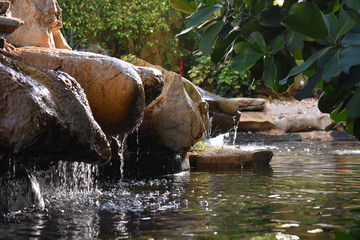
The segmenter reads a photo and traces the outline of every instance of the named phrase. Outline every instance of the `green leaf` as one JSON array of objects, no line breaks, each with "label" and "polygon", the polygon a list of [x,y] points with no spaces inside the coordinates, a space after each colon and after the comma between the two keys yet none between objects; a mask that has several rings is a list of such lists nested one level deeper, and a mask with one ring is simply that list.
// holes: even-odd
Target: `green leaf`
[{"label": "green leaf", "polygon": [[326,19],[327,19],[326,23],[329,30],[329,36],[331,40],[335,42],[336,38],[337,40],[338,28],[339,22],[336,16],[332,13],[325,15]]},{"label": "green leaf", "polygon": [[212,50],[216,40],[217,36],[221,30],[224,25],[224,21],[220,21],[210,26],[201,37],[200,40],[199,47],[201,51],[205,54],[211,54]]},{"label": "green leaf", "polygon": [[274,27],[278,27],[281,26],[281,21],[283,18],[282,14],[281,16],[280,8],[276,6],[277,7],[273,7],[266,9],[260,13],[259,23],[264,26]]},{"label": "green leaf", "polygon": [[234,45],[234,49],[236,54],[239,55],[239,54],[243,54],[246,49],[250,47],[250,44],[248,42],[242,41],[243,42],[239,42]]},{"label": "green leaf", "polygon": [[252,32],[249,37],[249,41],[253,48],[257,49],[264,53],[266,53],[267,52],[266,45],[265,41],[261,33],[259,32]]},{"label": "green leaf", "polygon": [[287,81],[289,77],[294,76],[299,74],[305,70],[312,65],[315,61],[328,52],[330,48],[329,47],[327,48],[322,49],[315,53],[310,57],[302,64],[291,69],[287,76],[279,82],[281,84],[285,84]]},{"label": "green leaf", "polygon": [[356,0],[344,0],[343,3],[344,3],[343,7],[351,17],[354,20],[359,24],[360,24],[360,1]]},{"label": "green leaf", "polygon": [[356,33],[349,33],[347,34],[346,34],[342,41],[342,43],[341,41],[343,47],[349,47],[355,45],[360,45],[360,34]]},{"label": "green leaf", "polygon": [[330,114],[331,119],[335,121],[336,122],[346,121],[347,117],[347,116],[348,111],[347,110],[343,111],[341,111],[341,107],[338,107],[337,109]]},{"label": "green leaf", "polygon": [[338,76],[341,72],[342,71],[340,65],[340,48],[328,61],[324,66],[323,75],[324,81],[326,82],[330,82],[331,78]]},{"label": "green leaf", "polygon": [[212,52],[211,57],[212,62],[217,63],[221,61],[221,59],[226,59],[226,57],[228,53],[228,51],[230,51],[233,44],[236,39],[238,38],[239,34],[238,32],[234,31],[231,34],[223,40],[218,40],[216,41]]},{"label": "green leaf", "polygon": [[299,91],[294,95],[295,99],[299,100],[299,101],[303,99],[309,97],[312,92],[318,84],[322,78],[322,69],[319,69],[317,72],[310,77],[309,78],[307,84]]},{"label": "green leaf", "polygon": [[340,10],[339,16],[338,33],[336,39],[336,40],[340,37],[344,35],[350,31],[356,24],[356,23],[350,16],[342,7]]},{"label": "green leaf", "polygon": [[351,67],[360,64],[360,46],[351,46],[341,51],[340,58],[340,63],[341,67],[345,73],[349,73]]},{"label": "green leaf", "polygon": [[277,37],[270,45],[271,49],[270,53],[273,55],[277,53],[285,44],[285,40],[283,36],[281,36],[281,35]]},{"label": "green leaf", "polygon": [[276,86],[275,80],[277,71],[275,63],[273,58],[271,58],[270,62],[266,65],[263,73],[262,80],[265,84],[267,86],[271,88]]},{"label": "green leaf", "polygon": [[290,10],[289,15],[282,20],[281,24],[285,26],[288,29],[314,39],[325,39],[328,35],[328,30],[321,12],[315,4],[311,3],[303,2],[293,4]]},{"label": "green leaf", "polygon": [[286,36],[285,42],[286,40],[286,46],[290,53],[294,53],[294,52],[303,48],[304,44],[304,38],[300,34],[290,31],[289,32]]},{"label": "green leaf", "polygon": [[254,65],[257,61],[263,57],[263,54],[255,51],[251,51],[241,55],[236,56],[232,61],[231,64],[232,69],[233,69],[239,72],[243,72],[247,70]]},{"label": "green leaf", "polygon": [[248,22],[241,27],[241,32],[244,38],[249,38],[250,34],[256,31],[260,32],[264,32],[265,31],[265,27],[261,25],[260,25],[259,21],[255,19]]},{"label": "green leaf", "polygon": [[348,118],[359,118],[360,116],[360,106],[359,108],[360,100],[360,87],[357,87],[357,88],[350,100],[346,106],[346,108],[348,111]]},{"label": "green leaf", "polygon": [[190,14],[196,11],[197,7],[196,1],[180,0],[170,0],[170,4],[176,9]]},{"label": "green leaf", "polygon": [[214,6],[204,8],[196,12],[195,12],[191,15],[189,20],[185,26],[186,29],[189,29],[194,27],[200,24],[215,12],[221,8],[223,7],[221,6],[223,5],[219,4],[212,5]]}]

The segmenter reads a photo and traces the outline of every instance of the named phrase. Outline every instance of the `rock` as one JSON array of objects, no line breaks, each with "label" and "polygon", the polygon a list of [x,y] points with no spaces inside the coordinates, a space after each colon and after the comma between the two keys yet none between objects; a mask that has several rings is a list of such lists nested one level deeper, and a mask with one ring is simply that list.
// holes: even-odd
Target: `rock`
[{"label": "rock", "polygon": [[106,163],[111,156],[110,144],[106,136],[94,119],[84,92],[78,83],[69,75],[60,71],[42,71],[27,64],[17,58],[0,55],[0,155],[3,162],[1,166],[7,165],[9,156],[14,160],[18,160],[23,163],[28,162],[32,165],[36,162],[48,165],[50,161],[59,160],[84,161],[94,163]]},{"label": "rock", "polygon": [[27,46],[34,46],[52,48],[58,48],[71,49],[63,38],[59,30],[63,26],[60,18],[61,14],[61,10],[56,0],[12,0],[12,16],[20,18],[26,23],[6,37],[7,41],[18,47]]},{"label": "rock", "polygon": [[270,129],[275,127],[275,123],[272,116],[266,114],[262,112],[242,112],[240,119],[239,128],[241,130],[259,131],[261,130]]},{"label": "rock", "polygon": [[136,70],[140,76],[141,79],[144,87],[145,97],[145,104],[148,105],[155,99],[160,95],[164,85],[164,77],[162,73],[157,69],[156,68],[144,67],[135,67]]},{"label": "rock", "polygon": [[98,44],[92,44],[86,47],[81,49],[81,51],[88,52],[90,52],[104,55],[109,56],[110,56],[107,51]]},{"label": "rock", "polygon": [[275,101],[267,103],[264,112],[268,115],[273,115],[274,121],[278,128],[283,130],[286,132],[297,132],[317,130],[321,131],[325,130],[329,130],[336,126],[335,122],[330,118],[329,114],[325,114],[320,112],[318,108],[318,100],[314,99],[304,99],[306,100],[298,101],[295,100],[291,101]]},{"label": "rock", "polygon": [[204,99],[208,102],[212,102],[216,104],[218,108],[214,110],[210,108],[210,111],[222,111],[222,112],[232,116],[236,115],[237,111],[262,111],[265,107],[266,100],[261,98],[247,98],[243,97],[239,98],[225,98],[209,92],[198,87],[198,88],[202,93],[204,95]]},{"label": "rock", "polygon": [[273,154],[271,151],[264,150],[258,151],[248,151],[242,150],[237,146],[209,146],[203,151],[196,151],[188,152],[188,156],[190,161],[190,166],[195,169],[199,171],[218,170],[239,170],[243,167],[269,167]]},{"label": "rock", "polygon": [[154,66],[142,60],[138,60],[132,63],[137,66],[154,67],[161,71],[164,76],[164,86],[160,95],[145,108],[145,115],[144,120],[139,129],[139,142],[148,149],[152,150],[165,148],[174,152],[185,152],[194,144],[203,138],[205,132],[210,128],[210,124],[208,116],[207,104],[203,99],[201,93],[188,80],[184,79],[179,75],[173,72],[167,71],[159,66]]},{"label": "rock", "polygon": [[22,25],[23,25],[24,22],[21,19],[9,17],[0,16],[0,35],[6,35],[13,32]]},{"label": "rock", "polygon": [[80,84],[85,92],[95,119],[106,133],[114,135],[131,132],[139,126],[143,118],[145,105],[144,100],[144,89],[139,75],[131,64],[121,60],[98,54],[57,49],[30,47],[18,48],[17,52],[20,58],[37,67],[45,69],[59,69],[67,73],[76,79]]},{"label": "rock", "polygon": [[237,115],[233,116],[228,115],[226,114],[210,112],[209,115],[212,120],[211,135],[211,136],[215,136],[219,134],[220,133],[226,133],[234,129],[234,127],[238,126],[239,122],[236,121],[239,119],[241,119],[241,113],[238,111]]},{"label": "rock", "polygon": [[3,16],[7,17],[11,17],[11,12],[12,4],[8,1],[1,1],[0,4],[0,15]]}]

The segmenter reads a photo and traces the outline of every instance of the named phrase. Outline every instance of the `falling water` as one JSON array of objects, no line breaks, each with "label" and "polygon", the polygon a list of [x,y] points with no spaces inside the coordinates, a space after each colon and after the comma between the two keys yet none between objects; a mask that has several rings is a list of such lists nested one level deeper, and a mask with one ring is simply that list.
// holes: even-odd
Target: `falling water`
[{"label": "falling water", "polygon": [[238,125],[240,121],[241,113],[240,111],[237,111],[237,114],[233,117],[234,127],[234,133],[233,144],[231,145],[235,145],[235,143],[237,135]]},{"label": "falling water", "polygon": [[40,210],[42,210],[45,208],[45,204],[44,199],[41,193],[41,189],[38,181],[33,171],[29,169],[27,169],[27,175],[30,181],[31,189],[32,187],[33,201],[34,203],[36,208]]},{"label": "falling water", "polygon": [[120,183],[123,179],[123,177],[124,159],[123,155],[126,139],[127,139],[127,135],[118,135],[115,137],[113,137],[117,145],[118,149],[118,155],[120,162]]}]

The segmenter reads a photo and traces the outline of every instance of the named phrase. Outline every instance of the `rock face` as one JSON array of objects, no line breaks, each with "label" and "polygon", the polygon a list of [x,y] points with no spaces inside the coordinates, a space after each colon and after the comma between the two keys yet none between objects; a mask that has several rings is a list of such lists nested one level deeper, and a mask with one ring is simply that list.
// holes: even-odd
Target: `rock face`
[{"label": "rock face", "polygon": [[132,63],[137,66],[152,67],[156,68],[161,71],[164,76],[164,86],[160,95],[145,108],[145,113],[144,120],[139,129],[139,142],[151,149],[166,149],[175,152],[185,152],[194,144],[198,141],[203,138],[204,132],[210,128],[210,124],[208,116],[208,105],[203,99],[201,93],[190,82],[174,72],[169,72],[159,66],[154,66],[142,60],[138,60]]},{"label": "rock face", "polygon": [[145,103],[144,89],[139,75],[134,67],[130,64],[121,60],[102,55],[92,53],[72,51],[56,49],[29,47],[17,48],[18,56],[30,64],[43,69],[59,69],[67,73],[76,79],[85,91],[88,100],[95,119],[106,133],[114,135],[118,134],[131,132],[140,125],[143,118]]},{"label": "rock face", "polygon": [[110,144],[105,135],[93,117],[84,92],[78,83],[66,73],[58,71],[42,71],[27,64],[16,58],[0,55],[0,155],[0,159],[8,161],[6,155],[16,159],[21,156],[23,162],[30,161],[38,158],[42,161],[63,160],[77,160],[95,163],[106,163],[111,156]]},{"label": "rock face", "polygon": [[56,0],[10,0],[13,6],[12,13],[13,17],[21,18],[24,22],[24,25],[19,28],[14,32],[6,37],[7,41],[18,47],[27,46],[33,46],[53,48],[71,49],[62,36],[59,30],[62,26],[62,23],[60,18],[61,10]]}]

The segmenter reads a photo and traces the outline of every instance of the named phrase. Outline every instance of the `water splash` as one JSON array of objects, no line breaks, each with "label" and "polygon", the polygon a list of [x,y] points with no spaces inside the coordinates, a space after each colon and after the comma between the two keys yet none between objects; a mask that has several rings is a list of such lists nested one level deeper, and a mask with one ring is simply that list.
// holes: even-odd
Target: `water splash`
[{"label": "water splash", "polygon": [[30,183],[32,190],[33,197],[33,201],[35,205],[36,209],[42,210],[45,208],[45,204],[44,199],[41,193],[41,190],[40,185],[34,173],[34,172],[29,169],[27,169],[27,175],[30,181]]},{"label": "water splash", "polygon": [[237,111],[237,114],[233,117],[234,129],[234,134],[233,141],[232,145],[235,145],[236,141],[237,133],[238,129],[238,125],[240,121],[241,116],[241,112],[239,111]]}]

